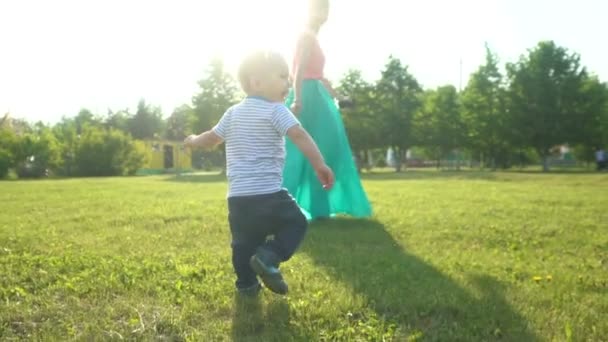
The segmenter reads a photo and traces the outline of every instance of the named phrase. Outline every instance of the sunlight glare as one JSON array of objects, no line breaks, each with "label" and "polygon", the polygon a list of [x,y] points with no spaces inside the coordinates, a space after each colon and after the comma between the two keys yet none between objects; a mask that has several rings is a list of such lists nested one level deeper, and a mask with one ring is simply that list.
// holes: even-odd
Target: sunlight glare
[{"label": "sunlight glare", "polygon": [[301,28],[306,15],[305,8],[306,1],[264,0],[259,1],[229,0],[216,3],[215,13],[221,14],[214,17],[207,27],[207,32],[203,33],[214,48],[213,55],[222,57],[230,71],[234,71],[243,55],[252,49],[265,48],[276,50],[289,60],[292,56],[296,37]]}]

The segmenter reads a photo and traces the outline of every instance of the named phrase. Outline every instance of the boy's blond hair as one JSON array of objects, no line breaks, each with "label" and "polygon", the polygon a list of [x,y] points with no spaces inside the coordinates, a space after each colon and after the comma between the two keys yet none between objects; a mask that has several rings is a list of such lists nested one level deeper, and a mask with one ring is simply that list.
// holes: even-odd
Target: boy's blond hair
[{"label": "boy's blond hair", "polygon": [[244,92],[248,94],[251,92],[251,82],[252,78],[263,78],[273,71],[276,71],[280,66],[287,65],[283,56],[276,52],[265,50],[257,50],[250,53],[244,58],[239,67],[238,72],[238,79]]}]

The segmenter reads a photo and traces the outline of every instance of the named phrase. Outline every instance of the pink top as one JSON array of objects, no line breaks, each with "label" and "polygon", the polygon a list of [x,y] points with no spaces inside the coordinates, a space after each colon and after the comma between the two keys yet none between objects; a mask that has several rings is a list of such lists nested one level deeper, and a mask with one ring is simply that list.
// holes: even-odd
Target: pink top
[{"label": "pink top", "polygon": [[292,68],[294,75],[297,69],[299,62],[299,58],[301,54],[302,47],[302,43],[303,39],[307,38],[313,41],[307,66],[303,73],[303,79],[315,79],[319,80],[324,78],[323,70],[325,63],[325,57],[315,34],[311,32],[305,32],[300,38],[298,42]]}]

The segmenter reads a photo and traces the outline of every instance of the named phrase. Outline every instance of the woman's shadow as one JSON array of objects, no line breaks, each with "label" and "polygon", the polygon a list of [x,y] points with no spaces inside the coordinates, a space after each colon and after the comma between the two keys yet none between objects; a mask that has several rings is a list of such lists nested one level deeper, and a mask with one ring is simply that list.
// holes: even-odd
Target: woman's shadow
[{"label": "woman's shadow", "polygon": [[335,219],[318,222],[312,225],[302,250],[314,260],[315,264],[329,273],[330,277],[353,288],[356,293],[364,297],[370,307],[382,318],[397,326],[398,339],[414,334],[422,335],[423,339],[447,341],[466,340],[493,340],[534,341],[538,339],[530,330],[527,321],[510,307],[497,280],[485,275],[472,275],[467,278],[475,288],[475,296],[435,268],[402,248],[385,229],[381,223],[369,220]]},{"label": "woman's shadow", "polygon": [[[328,274],[330,278],[351,288],[366,301],[365,306],[370,308],[376,313],[378,318],[386,321],[385,326],[397,326],[395,340],[405,340],[412,336],[421,336],[423,340],[454,341],[504,340],[513,341],[534,341],[538,339],[529,328],[528,322],[511,307],[505,299],[500,283],[491,277],[484,275],[469,275],[467,281],[474,286],[475,296],[434,267],[404,250],[385,229],[381,223],[369,220],[334,219],[313,223],[301,251],[309,255],[315,264]],[[232,341],[262,341],[313,340],[317,337],[314,331],[298,329],[290,325],[290,306],[287,300],[276,296],[263,294],[261,298],[243,298],[236,295],[232,329]],[[343,317],[351,319],[365,319],[365,314],[345,312]],[[264,311],[262,301],[267,303]],[[463,269],[464,274],[470,273]]]}]

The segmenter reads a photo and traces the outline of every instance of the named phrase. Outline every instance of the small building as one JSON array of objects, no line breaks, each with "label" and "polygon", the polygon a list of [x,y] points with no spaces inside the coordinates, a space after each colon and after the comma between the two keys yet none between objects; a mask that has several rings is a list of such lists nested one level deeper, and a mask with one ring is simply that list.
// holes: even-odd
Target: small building
[{"label": "small building", "polygon": [[146,158],[145,163],[136,174],[144,175],[155,174],[188,172],[192,170],[192,164],[191,151],[183,145],[183,142],[170,141],[166,140],[148,140],[143,141]]}]

